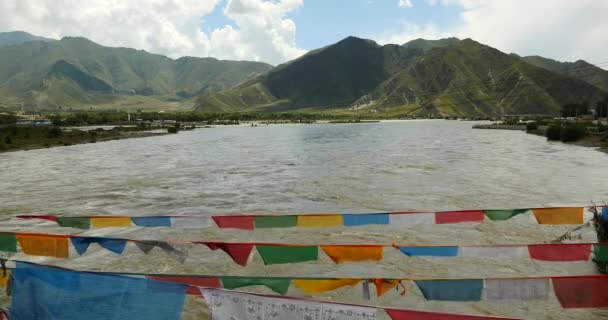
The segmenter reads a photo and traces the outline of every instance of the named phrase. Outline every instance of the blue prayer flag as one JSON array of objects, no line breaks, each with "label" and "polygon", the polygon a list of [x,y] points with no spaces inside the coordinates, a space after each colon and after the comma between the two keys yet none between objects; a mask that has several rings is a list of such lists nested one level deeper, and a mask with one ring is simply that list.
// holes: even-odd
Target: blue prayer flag
[{"label": "blue prayer flag", "polygon": [[126,246],[127,241],[123,239],[104,238],[94,237],[69,237],[72,243],[79,255],[81,255],[85,253],[91,243],[98,243],[102,247],[117,254],[122,254]]},{"label": "blue prayer flag", "polygon": [[454,246],[449,246],[447,247],[399,247],[399,250],[403,253],[409,256],[429,256],[450,257],[454,257],[458,255],[458,247]]},{"label": "blue prayer flag", "polygon": [[386,213],[370,213],[368,214],[343,214],[343,218],[344,226],[355,226],[377,224],[381,225],[384,224],[389,224],[389,215]]},{"label": "blue prayer flag", "polygon": [[48,267],[22,262],[17,262],[17,268],[13,271],[14,285],[10,314],[10,319],[19,320],[33,319],[40,320],[103,320],[110,319],[133,320],[150,319],[179,320],[185,300],[187,285],[162,282],[146,279],[80,272]]},{"label": "blue prayer flag", "polygon": [[468,279],[464,280],[420,280],[414,281],[427,300],[452,301],[480,301],[483,287],[483,279]]},{"label": "blue prayer flag", "polygon": [[138,226],[147,227],[171,227],[171,218],[169,217],[132,217],[131,219],[134,224]]}]

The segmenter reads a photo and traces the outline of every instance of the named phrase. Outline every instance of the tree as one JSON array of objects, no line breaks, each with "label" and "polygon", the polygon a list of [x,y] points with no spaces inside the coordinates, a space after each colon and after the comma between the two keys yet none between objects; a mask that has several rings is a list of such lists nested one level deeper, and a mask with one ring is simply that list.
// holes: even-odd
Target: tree
[{"label": "tree", "polygon": [[600,118],[603,118],[608,117],[608,96],[603,99],[603,100],[598,102],[596,105],[596,116]]},{"label": "tree", "polygon": [[578,117],[582,115],[586,115],[589,114],[589,104],[586,102],[582,103],[572,103],[566,104],[563,106],[561,111],[562,117]]}]

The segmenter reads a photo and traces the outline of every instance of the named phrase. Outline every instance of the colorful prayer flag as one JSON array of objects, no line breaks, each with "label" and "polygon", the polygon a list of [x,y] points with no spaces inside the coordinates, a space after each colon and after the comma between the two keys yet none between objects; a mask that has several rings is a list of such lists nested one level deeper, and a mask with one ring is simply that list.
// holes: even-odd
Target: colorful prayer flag
[{"label": "colorful prayer flag", "polygon": [[297,224],[297,217],[293,215],[288,215],[284,216],[259,216],[255,217],[254,222],[255,228],[282,228],[295,227]]},{"label": "colorful prayer flag", "polygon": [[390,213],[389,219],[390,225],[413,226],[422,224],[426,225],[435,224],[435,217],[434,213]]},{"label": "colorful prayer flag", "polygon": [[171,227],[171,218],[169,217],[132,217],[131,219],[134,224],[138,226],[145,227]]},{"label": "colorful prayer flag", "polygon": [[466,222],[481,222],[485,219],[484,211],[480,210],[470,210],[466,211],[457,211],[435,212],[435,220],[436,224],[446,224]]},{"label": "colorful prayer flag", "polygon": [[17,239],[15,234],[9,233],[0,233],[0,251],[7,252],[17,252]]},{"label": "colorful prayer flag", "polygon": [[393,289],[399,285],[400,281],[398,280],[375,278],[377,279],[369,279],[369,282],[373,283],[376,286],[377,296],[380,297],[385,293]]},{"label": "colorful prayer flag", "polygon": [[294,246],[272,245],[256,245],[257,250],[262,258],[265,265],[275,264],[294,263],[299,262],[314,261],[318,260],[318,246]]},{"label": "colorful prayer flag", "polygon": [[253,244],[241,243],[232,243],[210,242],[200,242],[204,244],[209,248],[214,251],[218,249],[222,250],[232,258],[234,262],[242,266],[246,266],[248,262],[249,258],[254,246]]},{"label": "colorful prayer flag", "polygon": [[136,245],[140,250],[146,254],[148,254],[153,248],[157,247],[161,249],[164,253],[174,258],[181,263],[184,263],[187,257],[187,253],[177,249],[170,244],[164,241],[150,240],[137,240],[139,241],[134,241]]},{"label": "colorful prayer flag", "polygon": [[55,222],[57,222],[57,217],[52,215],[19,215],[18,218],[23,219],[40,219]]},{"label": "colorful prayer flag", "polygon": [[326,227],[343,226],[343,218],[341,214],[325,214],[321,215],[297,215],[297,227]]},{"label": "colorful prayer flag", "polygon": [[544,261],[588,261],[591,253],[591,244],[544,244],[542,245],[528,245],[529,254],[532,259]]},{"label": "colorful prayer flag", "polygon": [[57,217],[57,222],[60,226],[64,227],[68,227],[80,229],[90,229],[91,219],[88,217]]},{"label": "colorful prayer flag", "polygon": [[459,256],[466,257],[494,258],[512,259],[523,258],[528,258],[529,256],[528,250],[527,246],[517,246],[472,246],[460,247],[460,251]]},{"label": "colorful prayer flag", "polygon": [[234,216],[213,216],[212,218],[216,224],[220,228],[231,228],[249,230],[254,230],[254,216]]},{"label": "colorful prayer flag", "polygon": [[454,314],[440,313],[424,311],[405,310],[395,309],[385,309],[385,310],[392,320],[517,320],[515,319],[486,316],[467,315],[459,314]]},{"label": "colorful prayer flag", "polygon": [[70,237],[72,244],[76,250],[79,255],[81,255],[85,253],[91,243],[96,243],[102,247],[108,250],[117,254],[122,254],[126,246],[127,241],[123,239],[104,238],[96,237]]},{"label": "colorful prayer flag", "polygon": [[68,258],[69,254],[68,243],[68,237],[49,236],[41,235],[17,235],[17,239],[24,253],[29,255],[62,258]]},{"label": "colorful prayer flag", "polygon": [[188,229],[193,228],[201,229],[206,228],[215,227],[214,220],[210,217],[199,217],[177,216],[172,216],[171,219],[171,226],[177,228],[184,228]]},{"label": "colorful prayer flag", "polygon": [[267,287],[273,291],[281,295],[285,295],[287,292],[291,283],[291,279],[285,278],[275,278],[253,277],[222,277],[221,280],[223,288],[228,289],[235,289],[244,287],[253,286],[259,285]]},{"label": "colorful prayer flag", "polygon": [[502,221],[507,220],[517,215],[522,214],[530,210],[528,209],[512,209],[510,210],[506,209],[504,210],[485,210],[484,212],[485,214],[490,220],[495,221]]},{"label": "colorful prayer flag", "polygon": [[560,277],[552,278],[553,287],[556,295],[563,308],[604,308],[608,307],[608,283],[608,276],[576,276],[572,277]]},{"label": "colorful prayer flag", "polygon": [[448,257],[456,257],[458,254],[458,247],[454,246],[435,246],[421,247],[415,246],[413,247],[399,247],[398,249],[403,253],[408,256],[427,256]]},{"label": "colorful prayer flag", "polygon": [[499,301],[524,301],[546,299],[548,298],[550,289],[550,280],[547,278],[540,278],[536,279],[485,279],[484,298],[488,300]]},{"label": "colorful prayer flag", "polygon": [[546,208],[532,209],[533,213],[537,220],[539,224],[559,225],[564,224],[583,224],[583,217],[584,207],[578,208]]},{"label": "colorful prayer flag", "polygon": [[350,227],[354,226],[369,225],[384,225],[389,224],[389,213],[368,213],[366,214],[343,214],[343,218],[344,226]]},{"label": "colorful prayer flag", "polygon": [[95,228],[99,228],[120,227],[131,227],[132,225],[131,218],[127,217],[119,217],[105,216],[103,217],[91,217],[91,225]]},{"label": "colorful prayer flag", "polygon": [[9,270],[3,269],[5,270],[0,270],[0,288],[3,288],[7,286],[8,281],[10,277],[11,271]]},{"label": "colorful prayer flag", "polygon": [[483,279],[465,279],[463,280],[416,280],[415,282],[427,300],[452,301],[480,301],[483,287]]},{"label": "colorful prayer flag", "polygon": [[323,279],[315,280],[317,279],[298,279],[291,282],[297,287],[303,291],[307,293],[321,293],[329,291],[332,291],[345,286],[354,286],[361,282],[361,279],[331,279],[327,280]]},{"label": "colorful prayer flag", "polygon": [[322,250],[336,263],[352,262],[363,261],[367,261],[371,260],[378,261],[383,258],[383,246],[354,246],[321,246]]},{"label": "colorful prayer flag", "polygon": [[594,255],[593,260],[596,262],[608,262],[608,245],[604,244],[598,244],[594,245]]},{"label": "colorful prayer flag", "polygon": [[221,288],[221,283],[219,278],[215,277],[206,277],[184,276],[175,276],[156,275],[152,276],[149,276],[149,278],[154,280],[166,282],[176,283],[188,285],[187,294],[192,295],[200,295],[200,289],[197,287],[216,288]]}]

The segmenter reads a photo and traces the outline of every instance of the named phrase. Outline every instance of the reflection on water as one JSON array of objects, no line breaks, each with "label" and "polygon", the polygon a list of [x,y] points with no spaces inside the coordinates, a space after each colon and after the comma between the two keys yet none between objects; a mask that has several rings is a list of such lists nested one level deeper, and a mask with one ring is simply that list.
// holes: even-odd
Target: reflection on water
[{"label": "reflection on water", "polygon": [[593,149],[548,142],[543,138],[515,131],[472,130],[470,122],[442,121],[408,121],[382,123],[354,124],[283,125],[252,127],[219,127],[159,137],[136,139],[4,154],[0,155],[0,187],[3,191],[0,209],[2,213],[46,212],[72,214],[181,214],[209,214],[221,212],[275,212],[381,210],[427,210],[482,207],[488,208],[553,205],[566,203],[581,204],[608,198],[608,170],[603,170],[608,156]]}]

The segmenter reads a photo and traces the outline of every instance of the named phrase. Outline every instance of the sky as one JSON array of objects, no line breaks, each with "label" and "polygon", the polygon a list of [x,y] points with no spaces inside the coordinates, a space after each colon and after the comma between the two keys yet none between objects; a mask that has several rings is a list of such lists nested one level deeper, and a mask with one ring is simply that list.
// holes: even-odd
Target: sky
[{"label": "sky", "polygon": [[574,61],[580,59],[596,64],[608,62],[608,0],[85,0],[0,0],[0,32],[18,30],[56,39],[66,36],[83,36],[103,45],[129,47],[167,55],[176,58],[183,56],[213,57],[221,59],[262,61],[275,65],[297,58],[308,51],[334,43],[348,36],[355,36],[374,40],[380,44],[394,43],[401,44],[417,38],[436,39],[447,37],[471,38],[505,52],[523,55],[538,55],[562,61]]}]

